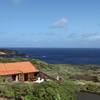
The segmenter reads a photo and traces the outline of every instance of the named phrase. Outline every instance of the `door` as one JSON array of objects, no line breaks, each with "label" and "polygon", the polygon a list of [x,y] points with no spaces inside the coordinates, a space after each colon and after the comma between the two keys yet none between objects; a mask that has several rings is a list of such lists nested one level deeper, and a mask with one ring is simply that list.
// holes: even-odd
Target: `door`
[{"label": "door", "polygon": [[28,81],[28,74],[24,74],[24,81]]}]

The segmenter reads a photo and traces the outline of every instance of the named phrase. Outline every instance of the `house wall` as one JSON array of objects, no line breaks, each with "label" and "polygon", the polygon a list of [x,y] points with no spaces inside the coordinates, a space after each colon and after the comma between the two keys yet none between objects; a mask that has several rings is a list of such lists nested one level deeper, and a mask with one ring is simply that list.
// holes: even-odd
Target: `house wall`
[{"label": "house wall", "polygon": [[2,76],[0,77],[0,81],[5,82],[11,82],[12,80],[12,76],[10,75],[6,75],[8,76]]},{"label": "house wall", "polygon": [[[38,73],[37,74],[35,73],[27,73],[23,74],[19,74],[19,81],[25,81],[25,79],[28,79],[26,81],[32,81],[36,80]],[[25,77],[26,77],[27,78],[25,78]]]},{"label": "house wall", "polygon": [[24,81],[24,74],[22,73],[23,74],[19,74],[19,81]]},{"label": "house wall", "polygon": [[[18,79],[18,81],[24,82],[25,81],[32,81],[36,80],[37,76],[36,77],[35,73],[25,73],[27,74],[20,73],[22,74],[17,74],[13,77],[15,77],[15,80],[13,80],[12,75],[2,76],[2,78],[1,77],[0,80],[2,79],[3,80],[1,81],[7,82],[16,81],[16,75]],[[28,80],[25,80],[25,76],[26,78]]]},{"label": "house wall", "polygon": [[24,81],[24,75],[22,74],[17,75],[19,74],[15,75],[15,79],[12,78],[12,75],[1,76],[0,79],[1,81],[5,82],[9,82],[16,81],[16,75],[18,77],[18,81]]},{"label": "house wall", "polygon": [[34,73],[29,73],[28,76],[28,81],[34,81],[35,77],[34,78]]}]

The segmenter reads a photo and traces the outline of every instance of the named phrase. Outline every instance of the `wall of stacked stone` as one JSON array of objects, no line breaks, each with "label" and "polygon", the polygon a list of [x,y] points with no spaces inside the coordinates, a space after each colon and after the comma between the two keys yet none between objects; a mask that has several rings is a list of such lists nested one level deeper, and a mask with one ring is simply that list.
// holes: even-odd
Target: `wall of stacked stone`
[{"label": "wall of stacked stone", "polygon": [[3,82],[11,82],[12,80],[12,76],[11,75],[8,75],[4,76],[0,76],[0,81]]}]

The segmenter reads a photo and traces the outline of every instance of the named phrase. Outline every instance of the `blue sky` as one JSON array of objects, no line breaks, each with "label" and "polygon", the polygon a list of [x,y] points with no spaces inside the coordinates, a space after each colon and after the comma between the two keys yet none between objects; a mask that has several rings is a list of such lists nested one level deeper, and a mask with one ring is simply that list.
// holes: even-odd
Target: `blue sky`
[{"label": "blue sky", "polygon": [[0,47],[48,47],[77,48],[100,48],[100,0],[0,0]]}]

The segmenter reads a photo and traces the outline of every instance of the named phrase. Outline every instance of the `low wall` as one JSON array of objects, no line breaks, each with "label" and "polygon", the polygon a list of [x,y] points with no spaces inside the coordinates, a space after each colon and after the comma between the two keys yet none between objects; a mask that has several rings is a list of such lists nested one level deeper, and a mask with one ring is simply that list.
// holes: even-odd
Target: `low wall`
[{"label": "low wall", "polygon": [[8,99],[9,98],[0,97],[0,100],[16,100],[14,99],[10,99],[12,98]]},{"label": "low wall", "polygon": [[[0,79],[1,82],[11,82],[12,80],[12,76],[10,75],[6,75],[8,76],[1,76]],[[0,100],[1,100],[1,99],[0,98]]]}]

